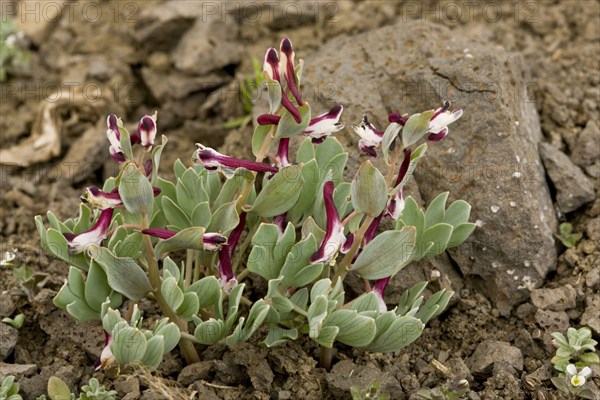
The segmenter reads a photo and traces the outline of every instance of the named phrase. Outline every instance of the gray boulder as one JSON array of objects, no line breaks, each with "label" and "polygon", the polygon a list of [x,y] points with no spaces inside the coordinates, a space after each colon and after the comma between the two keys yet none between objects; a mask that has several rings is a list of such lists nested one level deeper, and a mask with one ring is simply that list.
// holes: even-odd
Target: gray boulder
[{"label": "gray boulder", "polygon": [[[557,256],[552,235],[556,228],[556,219],[538,152],[541,132],[535,107],[527,92],[530,86],[522,59],[498,47],[492,47],[477,38],[430,23],[405,22],[352,37],[336,37],[306,61],[304,95],[314,110],[322,110],[338,101],[346,107],[342,118],[347,126],[358,122],[365,112],[380,130],[386,126],[389,112],[414,113],[437,107],[446,99],[465,110],[463,117],[450,127],[450,135],[441,143],[434,143],[416,173],[421,198],[428,204],[439,192],[450,191],[450,200],[461,198],[473,205],[472,218],[480,226],[471,238],[459,248],[448,253],[465,277],[492,299],[503,314],[507,314],[513,306],[528,298],[531,289],[538,287],[548,272],[555,268]],[[350,128],[337,136],[351,153],[347,174],[352,176],[361,160],[358,155],[358,138]]]}]

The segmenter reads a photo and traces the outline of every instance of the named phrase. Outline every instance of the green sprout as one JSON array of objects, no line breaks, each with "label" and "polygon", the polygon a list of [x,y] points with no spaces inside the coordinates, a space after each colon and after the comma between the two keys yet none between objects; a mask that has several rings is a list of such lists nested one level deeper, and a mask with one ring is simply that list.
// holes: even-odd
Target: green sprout
[{"label": "green sprout", "polygon": [[4,82],[7,78],[7,74],[23,71],[29,68],[30,54],[25,48],[25,39],[22,32],[16,30],[14,19],[3,17],[0,23],[0,82]]},{"label": "green sprout", "polygon": [[6,323],[12,326],[16,329],[20,329],[22,327],[25,320],[25,316],[22,312],[13,318],[15,319],[8,317],[2,318],[2,322]]},{"label": "green sprout", "polygon": [[419,390],[416,394],[417,399],[436,400],[457,400],[465,398],[464,396],[469,392],[469,384],[467,380],[463,379],[453,379],[444,383],[442,386],[431,389],[427,389]]},{"label": "green sprout", "polygon": [[381,391],[380,386],[379,380],[376,380],[364,388],[362,388],[359,386],[351,386],[351,393],[353,400],[390,400],[390,395]]},{"label": "green sprout", "polygon": [[577,242],[582,238],[582,233],[573,233],[573,228],[572,224],[564,222],[560,224],[559,229],[559,234],[555,236],[561,241],[564,246],[568,248],[572,248],[576,246]]}]

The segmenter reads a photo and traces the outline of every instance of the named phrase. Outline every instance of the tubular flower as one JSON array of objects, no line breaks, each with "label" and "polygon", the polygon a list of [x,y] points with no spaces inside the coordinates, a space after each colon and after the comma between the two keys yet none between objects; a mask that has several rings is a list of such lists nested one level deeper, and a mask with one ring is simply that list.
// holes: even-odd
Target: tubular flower
[{"label": "tubular flower", "polygon": [[[118,188],[113,189],[111,192],[106,192],[101,190],[94,186],[86,187],[86,193],[80,199],[85,203],[87,203],[96,208],[103,210],[110,208],[114,208],[119,206],[123,204],[119,193],[118,192]],[[162,191],[158,188],[153,186],[153,193],[155,197]]]},{"label": "tubular flower", "polygon": [[289,145],[290,139],[288,138],[281,138],[278,145],[277,160],[277,164],[280,169],[285,167],[291,164],[289,161]]},{"label": "tubular flower", "polygon": [[140,138],[140,143],[143,147],[148,148],[153,146],[155,139],[157,131],[156,118],[156,112],[154,116],[146,115],[142,117],[139,123],[138,127],[138,131]]},{"label": "tubular flower", "polygon": [[196,144],[197,149],[192,158],[192,159],[196,165],[201,165],[208,170],[215,170],[223,172],[230,172],[238,168],[243,168],[257,172],[269,172],[274,173],[278,172],[278,168],[267,164],[238,159],[224,155],[211,148],[199,144]]},{"label": "tubular flower", "polygon": [[281,61],[279,65],[279,74],[284,77],[288,87],[295,98],[299,106],[303,104],[302,101],[301,95],[297,87],[296,82],[294,63],[295,55],[291,42],[288,38],[284,38],[280,44],[280,49]]},{"label": "tubular flower", "polygon": [[368,120],[367,116],[364,115],[360,125],[353,125],[354,131],[362,138],[359,141],[359,146],[361,150],[368,156],[375,158],[377,157],[376,149],[380,147],[382,142],[384,132],[376,129]]},{"label": "tubular flower", "polygon": [[403,127],[406,123],[408,119],[408,114],[402,115],[398,113],[393,113],[388,116],[388,121],[391,123],[397,123]]},{"label": "tubular flower", "polygon": [[274,48],[269,48],[266,53],[264,62],[263,67],[263,71],[265,71],[271,80],[276,81],[280,83],[282,92],[281,101],[281,105],[288,110],[288,111],[294,118],[297,123],[301,123],[301,115],[297,109],[291,102],[283,89],[283,83],[281,79],[280,72],[281,67],[279,59],[277,52]]},{"label": "tubular flower", "polygon": [[[310,137],[315,144],[323,142],[330,135],[344,128],[344,124],[339,121],[344,107],[340,105],[335,105],[331,110],[316,117],[311,120],[307,128],[305,129],[304,134]],[[278,125],[280,121],[281,117],[277,115],[269,114],[265,114],[258,116],[257,121],[258,125]]]},{"label": "tubular flower", "polygon": [[[403,187],[400,187],[396,193],[388,202],[387,209],[384,215],[394,220],[397,220],[403,212],[405,205],[403,194]],[[395,187],[401,184],[407,172],[410,165],[411,151],[410,149],[407,149],[404,159],[402,163],[395,183]]]},{"label": "tubular flower", "polygon": [[240,220],[237,227],[231,232],[227,245],[219,251],[219,263],[218,268],[220,276],[222,288],[228,293],[230,293],[232,289],[236,287],[238,282],[233,271],[231,260],[232,255],[245,227],[246,217],[246,213],[242,212],[240,215]]},{"label": "tubular flower", "polygon": [[343,111],[343,106],[339,105],[335,105],[329,112],[320,115],[310,121],[309,125],[303,133],[311,138],[313,143],[320,143],[333,133],[338,131],[344,128],[344,124],[339,121]]},{"label": "tubular flower", "polygon": [[279,58],[276,49],[272,48],[268,48],[266,53],[264,62],[263,67],[263,71],[267,72],[270,79],[276,81],[280,82],[279,63]]},{"label": "tubular flower", "polygon": [[111,222],[113,214],[113,208],[107,208],[102,211],[98,219],[94,225],[90,230],[79,234],[63,233],[68,243],[68,249],[71,254],[78,254],[83,252],[87,246],[94,244],[99,246],[106,237],[106,234]]},{"label": "tubular flower", "polygon": [[589,367],[585,367],[580,370],[579,371],[574,364],[570,364],[566,367],[566,371],[570,379],[572,386],[577,387],[583,386],[586,382],[586,378],[590,375],[592,371]]},{"label": "tubular flower", "polygon": [[431,134],[427,137],[429,141],[436,142],[442,140],[448,133],[448,125],[459,119],[463,115],[463,110],[459,108],[453,111],[449,110],[451,104],[447,101],[445,101],[442,107],[436,110],[430,121],[428,132]]},{"label": "tubular flower", "polygon": [[96,371],[106,368],[113,364],[116,360],[110,348],[112,342],[112,338],[110,334],[106,331],[104,332],[105,338],[105,345],[102,351],[100,357],[96,361],[94,365]]},{"label": "tubular flower", "polygon": [[342,246],[344,245],[346,239],[344,233],[344,227],[339,218],[338,212],[335,206],[333,199],[334,185],[332,181],[327,181],[324,186],[323,191],[327,220],[327,226],[325,236],[318,250],[311,258],[311,263],[318,263],[320,262],[327,263],[333,260]]},{"label": "tubular flower", "polygon": [[110,143],[109,152],[114,161],[120,163],[125,161],[125,157],[121,147],[120,138],[120,134],[118,124],[118,120],[115,114],[110,114],[107,118],[107,122],[108,128],[106,132],[107,136]]},{"label": "tubular flower", "polygon": [[94,186],[86,187],[86,192],[81,198],[82,201],[91,205],[92,206],[102,210],[119,206],[123,204],[120,196],[118,192],[118,188],[113,189],[111,192],[106,192],[101,190]]},{"label": "tubular flower", "polygon": [[[227,238],[224,236],[217,233],[205,233],[202,238],[203,250],[208,251],[219,251],[223,246],[227,244]],[[141,230],[142,233],[150,236],[157,237],[163,239],[168,239],[173,237],[178,233],[168,229],[160,228],[149,228]]]},{"label": "tubular flower", "polygon": [[384,292],[391,277],[388,277],[377,280],[373,286],[372,291],[376,294],[378,302],[379,310],[380,313],[384,313],[387,312],[387,306],[384,300]]}]

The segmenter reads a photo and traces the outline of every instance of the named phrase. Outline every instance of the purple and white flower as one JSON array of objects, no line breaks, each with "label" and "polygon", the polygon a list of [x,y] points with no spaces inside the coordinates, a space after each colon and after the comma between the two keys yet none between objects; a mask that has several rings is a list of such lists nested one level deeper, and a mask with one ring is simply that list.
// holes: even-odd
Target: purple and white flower
[{"label": "purple and white flower", "polygon": [[108,208],[102,210],[98,219],[91,229],[85,232],[79,234],[63,233],[63,234],[67,240],[68,245],[68,249],[71,254],[78,254],[83,252],[90,245],[100,245],[105,238],[113,216],[113,208]]},{"label": "purple and white flower", "polygon": [[120,163],[125,161],[125,157],[121,147],[120,138],[119,123],[118,119],[115,114],[110,114],[107,118],[107,122],[108,128],[106,132],[108,139],[110,143],[109,152],[114,161]]},{"label": "purple and white flower", "polygon": [[377,296],[379,312],[384,313],[388,311],[387,306],[384,300],[384,292],[391,277],[386,277],[376,281],[372,288],[372,290]]},{"label": "purple and white flower", "polygon": [[[399,218],[403,211],[405,206],[405,202],[403,194],[403,187],[400,187],[396,193],[388,202],[386,211],[385,215],[395,221]],[[400,167],[399,171],[394,187],[400,185],[405,177],[410,165],[411,149],[407,149],[405,155],[404,159]]]},{"label": "purple and white flower", "polygon": [[119,206],[123,204],[122,200],[118,192],[118,188],[113,189],[111,192],[106,192],[101,190],[94,186],[86,187],[86,193],[80,199],[85,203],[87,203],[96,208],[103,210],[110,208],[114,208]]},{"label": "purple and white flower", "polygon": [[344,124],[339,121],[343,111],[343,105],[335,105],[330,111],[322,114],[312,119],[304,132],[305,135],[311,137],[313,143],[322,143],[329,135],[344,128]]},{"label": "purple and white flower", "polygon": [[449,110],[451,103],[445,100],[443,107],[437,109],[431,119],[429,125],[428,133],[430,133],[427,140],[434,142],[442,140],[448,133],[448,125],[459,119],[463,115],[463,110],[459,108],[453,111]]},{"label": "purple and white flower", "polygon": [[277,173],[279,168],[263,163],[239,159],[224,155],[211,148],[199,144],[196,144],[197,149],[192,158],[192,159],[196,165],[201,165],[208,170],[214,170],[229,173],[238,168],[242,168],[257,172],[264,172]]},{"label": "purple and white flower", "polygon": [[296,84],[295,69],[294,63],[295,55],[291,42],[288,38],[284,38],[280,44],[280,51],[281,61],[279,65],[279,75],[284,77],[288,88],[295,98],[299,106],[303,104],[300,92]]},{"label": "purple and white flower", "polygon": [[153,146],[155,139],[157,131],[156,118],[156,112],[153,116],[147,115],[143,116],[140,121],[138,127],[138,132],[140,136],[140,143],[143,147],[148,148]]},{"label": "purple and white flower", "polygon": [[325,236],[317,252],[310,259],[311,263],[320,263],[318,262],[328,263],[332,261],[345,243],[346,239],[344,232],[344,226],[340,220],[339,215],[333,200],[334,185],[332,181],[327,181],[324,185],[323,190],[323,194],[327,219],[327,224]]},{"label": "purple and white flower", "polygon": [[281,138],[278,145],[277,160],[277,166],[281,169],[291,164],[289,161],[289,146],[290,138]]},{"label": "purple and white flower", "polygon": [[[110,192],[106,192],[101,190],[94,186],[86,187],[86,193],[81,196],[81,200],[85,203],[87,203],[93,207],[103,210],[110,208],[120,207],[123,203],[117,188],[114,189]],[[155,197],[162,191],[158,188],[153,186],[153,193]]]},{"label": "purple and white flower", "polygon": [[268,48],[266,52],[264,61],[263,66],[263,71],[267,72],[270,79],[276,81],[280,82],[279,62],[279,58],[276,49],[272,48]]},{"label": "purple and white flower", "polygon": [[226,293],[230,293],[232,289],[237,286],[238,282],[234,273],[233,270],[231,259],[236,246],[245,228],[246,217],[247,213],[243,212],[240,215],[240,219],[238,225],[231,233],[229,237],[228,244],[219,251],[219,261],[218,268],[222,287]]},{"label": "purple and white flower", "polygon": [[406,123],[408,119],[408,114],[402,115],[398,113],[393,113],[388,116],[388,121],[391,123],[397,123],[403,127]]},{"label": "purple and white flower", "polygon": [[368,120],[367,116],[364,115],[360,125],[353,125],[354,130],[361,138],[359,141],[359,146],[361,150],[368,156],[375,158],[377,157],[376,149],[380,147],[383,139],[384,132],[377,129]]},{"label": "purple and white flower", "polygon": [[[217,233],[205,233],[202,238],[202,242],[203,250],[208,251],[218,251],[222,249],[227,243],[227,237]],[[149,228],[141,230],[142,233],[150,236],[157,237],[163,239],[169,239],[175,236],[178,233],[168,229],[162,228]]]},{"label": "purple and white flower", "polygon": [[94,365],[96,371],[106,368],[113,364],[116,360],[110,348],[112,341],[112,337],[109,333],[105,331],[104,333],[105,337],[105,345],[99,357],[96,361]]},{"label": "purple and white flower", "polygon": [[583,386],[586,382],[586,378],[591,375],[592,371],[588,366],[584,367],[580,370],[573,364],[569,364],[566,368],[567,373],[570,378],[570,382],[573,387],[579,387]]},{"label": "purple and white flower", "polygon": [[301,116],[297,108],[292,104],[284,90],[283,87],[284,82],[282,82],[280,72],[281,64],[277,52],[274,48],[269,48],[266,53],[264,62],[263,67],[263,71],[267,72],[270,79],[276,81],[280,83],[282,92],[281,99],[281,105],[288,110],[288,111],[294,118],[297,123],[300,123],[302,120]]}]

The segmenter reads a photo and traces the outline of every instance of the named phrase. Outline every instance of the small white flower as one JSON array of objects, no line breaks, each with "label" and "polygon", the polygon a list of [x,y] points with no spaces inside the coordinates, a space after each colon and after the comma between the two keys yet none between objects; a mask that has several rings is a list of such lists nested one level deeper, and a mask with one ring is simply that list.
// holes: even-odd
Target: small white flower
[{"label": "small white flower", "polygon": [[574,387],[578,387],[583,386],[586,382],[586,378],[590,375],[592,371],[589,367],[585,367],[580,370],[573,364],[569,364],[566,368],[566,372],[570,377],[570,382]]}]

